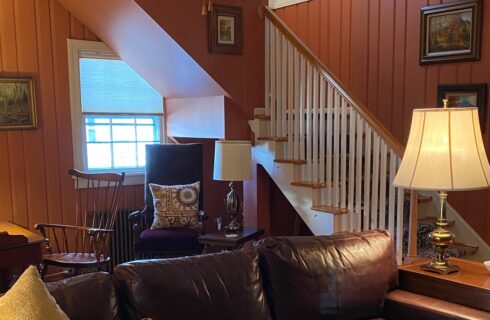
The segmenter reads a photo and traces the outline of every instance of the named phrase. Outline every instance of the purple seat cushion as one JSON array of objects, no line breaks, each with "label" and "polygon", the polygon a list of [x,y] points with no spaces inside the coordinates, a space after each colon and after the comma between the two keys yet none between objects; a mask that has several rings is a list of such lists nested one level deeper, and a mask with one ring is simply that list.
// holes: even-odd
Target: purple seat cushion
[{"label": "purple seat cushion", "polygon": [[200,251],[200,245],[197,240],[198,236],[198,231],[194,229],[184,228],[170,228],[168,229],[160,229],[154,230],[148,229],[143,231],[140,236],[140,241],[135,243],[134,248],[137,251]]}]

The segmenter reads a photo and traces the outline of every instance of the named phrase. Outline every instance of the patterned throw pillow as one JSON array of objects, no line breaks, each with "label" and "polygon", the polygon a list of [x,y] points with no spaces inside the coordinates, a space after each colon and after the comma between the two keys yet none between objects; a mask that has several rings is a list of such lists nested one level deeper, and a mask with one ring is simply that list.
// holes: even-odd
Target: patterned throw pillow
[{"label": "patterned throw pillow", "polygon": [[166,186],[150,183],[149,187],[152,194],[154,207],[154,218],[151,229],[156,229],[182,227],[186,227],[197,228],[198,224],[198,218],[200,182],[199,181],[194,183],[186,185],[182,185]]}]

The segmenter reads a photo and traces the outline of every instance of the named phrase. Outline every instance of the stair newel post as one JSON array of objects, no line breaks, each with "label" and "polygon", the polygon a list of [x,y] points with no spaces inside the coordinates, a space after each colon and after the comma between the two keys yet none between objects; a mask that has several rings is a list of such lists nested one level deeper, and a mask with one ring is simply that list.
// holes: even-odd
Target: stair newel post
[{"label": "stair newel post", "polygon": [[287,127],[288,147],[288,151],[287,149],[289,159],[293,159],[294,153],[293,140],[295,135],[293,131],[294,126],[293,125],[293,118],[294,120],[293,111],[293,96],[294,86],[293,79],[294,81],[293,68],[293,62],[294,64],[293,55],[293,48],[291,43],[287,40],[288,56],[287,60],[288,62],[288,87],[287,92],[288,96],[287,101],[287,107],[288,111],[287,116]]},{"label": "stair newel post", "polygon": [[277,30],[275,26],[271,25],[270,30],[270,75],[269,73],[270,81],[269,79],[270,87],[270,113],[271,117],[270,128],[270,135],[271,137],[275,136],[276,120],[276,109],[277,105],[276,92],[276,83],[275,79],[276,75],[276,48],[275,43],[276,45],[275,37],[276,39]]},{"label": "stair newel post", "polygon": [[271,79],[270,72],[270,59],[271,61],[270,52],[270,44],[271,46],[270,37],[270,29],[271,27],[269,19],[265,19],[264,27],[265,27],[265,69],[264,68],[265,74],[265,102],[264,100],[265,106],[265,114],[270,115],[271,94],[270,89],[270,83]]}]

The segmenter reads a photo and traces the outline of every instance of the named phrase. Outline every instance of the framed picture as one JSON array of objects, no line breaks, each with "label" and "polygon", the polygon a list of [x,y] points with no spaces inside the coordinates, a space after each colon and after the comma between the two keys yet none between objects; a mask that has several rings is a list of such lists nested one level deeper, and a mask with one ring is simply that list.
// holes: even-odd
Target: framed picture
[{"label": "framed picture", "polygon": [[208,16],[208,48],[209,52],[214,53],[242,54],[242,8],[233,6],[213,5],[213,11]]},{"label": "framed picture", "polygon": [[449,4],[434,5],[421,8],[421,32],[420,55],[420,64],[463,61],[480,60],[481,26],[481,0],[464,0]]},{"label": "framed picture", "polygon": [[486,125],[487,95],[487,83],[482,84],[448,84],[438,86],[438,93],[437,100],[439,108],[443,106],[443,99],[448,99],[448,107],[478,107],[479,119],[482,133],[484,133]]},{"label": "framed picture", "polygon": [[4,77],[0,75],[0,130],[25,129],[33,129],[37,127],[36,105],[34,87],[34,81],[32,76],[21,77],[13,76]]}]

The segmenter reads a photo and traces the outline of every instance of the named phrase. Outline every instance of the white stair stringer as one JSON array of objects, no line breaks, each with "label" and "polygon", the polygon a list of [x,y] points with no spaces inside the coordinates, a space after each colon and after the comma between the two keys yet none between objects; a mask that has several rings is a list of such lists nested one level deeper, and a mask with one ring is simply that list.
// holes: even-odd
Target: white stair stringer
[{"label": "white stair stringer", "polygon": [[[266,141],[257,141],[253,150],[253,155],[258,164],[261,164],[279,188],[314,235],[326,235],[334,233],[334,224],[335,216],[332,214],[311,210],[313,202],[313,193],[310,188],[291,186],[294,176],[294,164],[279,163],[273,162],[278,153],[282,153],[280,144],[282,142]],[[251,122],[259,122],[256,120]]]}]

